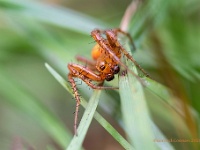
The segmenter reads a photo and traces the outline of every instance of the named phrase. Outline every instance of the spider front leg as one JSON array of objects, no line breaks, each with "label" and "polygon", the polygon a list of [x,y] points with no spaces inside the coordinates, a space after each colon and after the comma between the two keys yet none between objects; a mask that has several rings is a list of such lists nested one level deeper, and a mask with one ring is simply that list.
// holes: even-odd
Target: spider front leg
[{"label": "spider front leg", "polygon": [[78,55],[76,57],[76,61],[77,60],[85,64],[86,66],[87,67],[94,71],[95,69],[96,71],[95,62],[82,56]]},{"label": "spider front leg", "polygon": [[99,75],[96,74],[87,68],[83,66],[75,64],[68,64],[68,68],[70,72],[69,71],[68,78],[68,79],[72,87],[72,89],[74,93],[76,101],[75,117],[74,122],[74,132],[76,136],[77,134],[77,129],[78,115],[80,103],[80,98],[77,87],[76,86],[76,82],[75,84],[74,78],[79,78],[84,81],[87,85],[94,89],[119,89],[115,87],[108,87],[96,85],[91,82],[92,81],[96,81],[102,83],[105,79],[104,80],[103,76]]},{"label": "spider front leg", "polygon": [[68,80],[70,83],[72,87],[72,89],[74,93],[76,101],[75,117],[74,122],[74,134],[77,135],[77,127],[78,115],[80,103],[80,99],[77,88],[75,82],[73,78],[73,75],[69,73],[68,76]]},{"label": "spider front leg", "polygon": [[82,56],[78,55],[76,57],[77,60],[83,63],[85,63],[91,66],[95,67],[95,62]]},{"label": "spider front leg", "polygon": [[[128,52],[129,51],[126,51],[120,43],[118,39],[117,38],[117,32],[122,32],[120,33],[126,34],[126,33],[121,30],[117,29],[119,30],[106,30],[105,33],[110,44],[113,48],[116,48],[122,51],[122,54],[123,52],[125,56],[129,59],[143,72],[146,77],[149,77],[149,75],[136,61]],[[128,35],[130,36],[128,33],[127,34]]]}]

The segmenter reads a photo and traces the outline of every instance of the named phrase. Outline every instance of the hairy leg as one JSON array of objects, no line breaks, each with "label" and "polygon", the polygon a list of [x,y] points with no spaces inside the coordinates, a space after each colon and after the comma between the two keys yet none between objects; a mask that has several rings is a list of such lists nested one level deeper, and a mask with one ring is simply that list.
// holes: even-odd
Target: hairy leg
[{"label": "hairy leg", "polygon": [[73,75],[72,74],[68,74],[68,79],[71,84],[72,88],[73,91],[75,96],[76,102],[75,116],[74,121],[74,134],[77,135],[77,129],[78,115],[80,103],[80,99],[77,88],[75,82],[73,78]]},{"label": "hairy leg", "polygon": [[136,48],[132,38],[130,34],[121,30],[120,28],[115,28],[117,29],[113,29],[112,28],[113,32],[118,33],[118,32],[123,34],[129,38],[129,42],[130,41],[134,51],[135,49],[136,51]]},{"label": "hairy leg", "polygon": [[[104,31],[106,32],[106,35],[110,44],[111,45],[120,49],[125,56],[129,59],[143,72],[146,77],[149,77],[149,75],[136,61],[123,47],[120,43],[117,38],[116,33],[111,30]],[[116,30],[118,32],[122,32],[124,31]]]},{"label": "hairy leg", "polygon": [[91,69],[92,71],[96,71],[95,62],[82,56],[78,55],[76,56],[76,60],[81,62],[85,64],[85,67]]},{"label": "hairy leg", "polygon": [[79,78],[83,81],[89,86],[94,89],[100,89],[98,90],[107,89],[118,89],[118,87],[109,87],[100,85],[96,85],[90,81],[97,81],[103,84],[104,79],[99,76],[86,68],[82,66],[75,64],[68,64],[68,66],[70,73],[68,75],[68,79],[72,87],[72,89],[74,93],[76,101],[75,117],[74,122],[74,132],[76,136],[77,134],[77,129],[78,115],[80,103],[80,97],[77,89],[76,84],[74,80],[74,78]]}]

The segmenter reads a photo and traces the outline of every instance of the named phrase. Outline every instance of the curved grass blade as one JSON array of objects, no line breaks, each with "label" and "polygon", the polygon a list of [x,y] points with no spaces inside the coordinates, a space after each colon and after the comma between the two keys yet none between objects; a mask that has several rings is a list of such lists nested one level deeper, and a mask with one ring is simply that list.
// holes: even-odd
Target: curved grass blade
[{"label": "curved grass blade", "polygon": [[[153,131],[151,127],[151,120],[145,100],[145,99],[141,83],[139,82],[137,78],[133,77],[132,75],[128,73],[128,75],[120,76],[119,83],[119,88],[121,100],[122,113],[125,125],[125,130],[130,141],[133,146],[137,149],[141,150],[145,149],[149,149],[153,150],[157,149],[156,144],[152,141],[155,139]],[[140,142],[144,143],[146,144],[140,144],[142,143]]]},{"label": "curved grass blade", "polygon": [[[153,141],[156,137],[155,133],[160,133],[159,134],[160,136],[163,135],[159,130],[154,131],[153,129],[152,120],[146,103],[146,99],[144,94],[143,87],[140,81],[134,76],[133,75],[122,68],[119,79],[119,89],[121,100],[121,106],[125,127],[124,127],[128,137],[131,143],[135,148],[140,150],[147,149],[155,150],[158,149],[158,146],[163,148],[160,149],[164,149],[167,145],[158,145]],[[130,68],[132,68],[133,72],[137,75],[137,70],[135,66],[132,66],[129,61],[126,61],[126,65]],[[125,45],[126,48],[130,53],[130,49],[128,45]],[[123,43],[127,43],[126,39],[123,37],[122,36],[122,40],[126,41]],[[173,148],[169,143],[168,147],[174,149]],[[140,144],[142,143],[140,142],[144,143],[146,144]]]},{"label": "curved grass blade", "polygon": [[75,134],[74,137],[70,143],[67,149],[65,150],[78,150],[80,149],[85,137],[88,130],[89,126],[91,123],[96,109],[99,101],[100,93],[102,91],[98,90],[99,91],[95,90],[94,93],[90,99],[88,104],[86,108],[84,113],[77,130],[78,134],[77,137]]},{"label": "curved grass blade", "polygon": [[132,145],[129,145],[131,144],[127,142],[126,139],[125,139],[114,129],[112,125],[105,120],[98,112],[95,112],[94,117],[100,124],[100,125],[106,129],[108,133],[110,133],[114,139],[120,143],[123,148],[124,146],[124,149],[129,150],[135,150]]},{"label": "curved grass blade", "polygon": [[[134,149],[119,133],[110,125],[112,124],[110,124],[97,112],[94,113],[94,117],[98,122],[99,124],[105,128],[107,132],[111,134],[116,141],[117,141],[126,149],[134,150]],[[73,94],[72,90],[70,86],[56,71],[50,66],[46,63],[45,64],[46,67],[49,71],[67,91],[73,95]],[[85,108],[87,107],[87,103],[85,99],[83,98],[81,98],[81,105]],[[95,97],[98,98],[98,94],[100,94],[100,91],[96,91],[93,95],[91,99],[95,100]],[[82,129],[78,129],[78,133],[79,135],[79,130],[83,130],[83,127]],[[78,138],[79,137],[75,137],[73,138]],[[85,128],[84,130],[86,130]],[[74,139],[76,140],[78,139]],[[76,144],[75,142],[74,144]],[[81,144],[81,141],[80,142]]]}]

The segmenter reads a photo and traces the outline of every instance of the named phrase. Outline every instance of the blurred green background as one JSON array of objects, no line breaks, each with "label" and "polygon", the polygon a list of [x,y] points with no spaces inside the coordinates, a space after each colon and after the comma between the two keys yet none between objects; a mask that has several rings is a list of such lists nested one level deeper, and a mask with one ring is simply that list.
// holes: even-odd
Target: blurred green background
[{"label": "blurred green background", "polygon": [[[69,141],[73,134],[73,123],[75,106],[75,102],[70,95],[52,76],[47,70],[44,65],[45,61],[51,65],[67,80],[67,63],[72,62],[76,62],[74,58],[77,54],[90,58],[90,51],[94,44],[94,40],[91,38],[90,33],[94,28],[100,28],[105,29],[119,27],[123,15],[131,0],[126,0],[122,1],[118,0],[87,0],[83,1],[79,0],[43,0],[5,1],[1,0],[0,3],[0,145],[1,149],[14,149],[17,147],[22,147],[40,149],[63,149],[66,145],[66,140]],[[191,104],[199,114],[200,110],[200,88],[199,84],[200,78],[200,63],[199,59],[200,53],[200,2],[197,0],[188,1],[184,0],[170,1],[158,0],[151,0],[149,1],[143,1],[130,25],[129,31],[136,44],[137,50],[134,56],[141,66],[145,68],[154,79],[171,88],[177,97],[185,99],[187,103]],[[85,149],[124,149],[94,120],[84,142]],[[124,134],[123,130],[116,120],[120,118],[119,109],[119,96],[117,92],[106,92],[107,98],[102,100],[101,104],[104,109],[99,110],[120,133]],[[80,85],[81,95],[87,99],[93,91],[89,87],[84,90],[84,86]],[[155,108],[160,107],[161,103],[155,100],[153,104]],[[82,107],[79,114],[79,120],[83,111]],[[110,99],[117,99],[114,101],[108,99]]]}]

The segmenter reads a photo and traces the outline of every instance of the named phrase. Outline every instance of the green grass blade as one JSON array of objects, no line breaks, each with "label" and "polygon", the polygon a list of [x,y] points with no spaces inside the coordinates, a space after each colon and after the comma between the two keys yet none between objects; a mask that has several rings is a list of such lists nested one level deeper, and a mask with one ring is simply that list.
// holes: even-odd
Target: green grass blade
[{"label": "green grass blade", "polygon": [[[81,13],[79,13],[68,8],[66,8],[59,6],[53,6],[33,1],[19,0],[8,0],[6,1],[0,1],[0,6],[8,10],[10,14],[11,15],[22,15],[25,17],[30,17],[40,21],[58,26],[71,29],[72,30],[86,34],[90,33],[93,29],[98,27],[103,28],[105,28],[105,23],[102,22],[98,20],[88,16]],[[12,9],[15,8],[17,9]]]},{"label": "green grass blade", "polygon": [[133,146],[128,142],[127,141],[127,140],[122,137],[115,129],[116,128],[113,128],[111,124],[106,121],[98,112],[95,112],[94,117],[100,124],[100,125],[106,129],[108,133],[110,133],[114,139],[120,143],[123,148],[124,146],[124,149],[130,150],[134,150]]},{"label": "green grass blade", "polygon": [[[98,112],[95,112],[94,117],[102,127],[104,127],[107,131],[107,132],[111,134],[116,141],[117,141],[126,149],[134,150],[134,149],[119,133],[111,126],[112,125],[108,123]],[[56,71],[50,66],[46,63],[45,65],[46,67],[49,71],[64,88],[73,95],[73,94],[72,90],[70,86]],[[83,98],[81,98],[81,105],[85,108],[87,107],[87,103],[85,99]],[[96,97],[98,93],[99,92],[101,91],[97,91],[97,93],[95,93],[94,92],[93,97],[99,98],[97,97]],[[77,140],[76,138],[75,140]]]},{"label": "green grass blade", "polygon": [[145,78],[147,84],[146,89],[147,90],[159,97],[159,98],[167,103],[171,106],[173,106],[171,107],[175,106],[174,102],[175,103],[173,99],[174,99],[174,98],[171,91],[169,90],[171,89],[169,89],[163,85],[151,79],[147,78]]},{"label": "green grass blade", "polygon": [[0,94],[5,98],[7,103],[9,103],[14,106],[17,110],[19,110],[25,114],[29,117],[33,118],[37,123],[41,125],[46,132],[62,147],[64,148],[70,140],[71,136],[69,132],[57,117],[53,114],[42,104],[33,96],[26,90],[18,85],[15,81],[11,79],[9,75],[8,76],[1,65],[0,82],[1,86],[0,87]]},{"label": "green grass blade", "polygon": [[86,108],[84,113],[77,130],[78,134],[77,137],[75,134],[74,137],[68,147],[67,150],[78,150],[80,149],[85,137],[94,115],[96,109],[99,101],[100,92],[101,92],[100,90],[96,91],[95,89],[94,93],[90,99],[88,104]]},{"label": "green grass blade", "polygon": [[[152,141],[155,139],[153,131],[151,127],[151,120],[146,103],[145,97],[143,91],[141,83],[139,82],[137,78],[133,77],[132,75],[128,73],[128,75],[122,76],[120,77],[119,84],[119,88],[121,100],[122,113],[125,125],[125,130],[131,143],[132,144],[133,144],[136,149],[142,150],[149,149],[153,150],[157,149],[156,144]],[[146,144],[140,144],[142,143],[140,142],[144,143]]]},{"label": "green grass blade", "polygon": [[[148,108],[146,102],[146,98],[144,94],[143,87],[140,81],[132,74],[128,71],[126,74],[126,71],[122,68],[120,73],[119,82],[119,89],[121,100],[121,104],[122,114],[125,126],[125,130],[131,144],[137,149],[145,150],[146,149],[156,150],[158,147],[154,141],[155,137],[155,134],[152,127],[152,122]],[[135,66],[132,66],[129,61],[126,62],[127,66],[132,69],[136,76],[138,74]],[[127,50],[130,51],[129,44],[125,45]],[[122,40],[124,40],[126,44],[127,43],[126,39],[123,36]],[[140,142],[144,143],[146,144],[140,144],[142,143]]]}]

